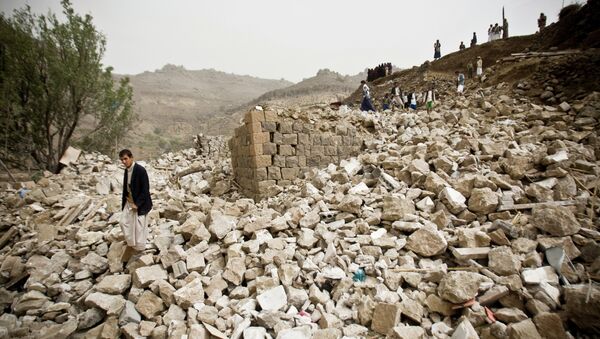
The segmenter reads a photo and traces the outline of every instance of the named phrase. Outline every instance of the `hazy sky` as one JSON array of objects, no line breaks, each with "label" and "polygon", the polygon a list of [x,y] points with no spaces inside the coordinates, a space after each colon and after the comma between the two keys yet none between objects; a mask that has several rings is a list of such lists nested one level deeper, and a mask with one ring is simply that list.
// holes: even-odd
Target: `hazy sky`
[{"label": "hazy sky", "polygon": [[[97,29],[105,34],[108,42],[103,64],[113,66],[116,73],[133,74],[156,70],[168,63],[179,65],[191,70],[210,68],[226,72],[275,79],[283,78],[296,82],[315,75],[318,69],[327,68],[345,74],[354,74],[383,62],[390,62],[403,69],[433,58],[433,42],[440,39],[442,55],[457,50],[461,40],[468,46],[473,32],[477,32],[479,42],[487,42],[487,29],[490,23],[501,23],[502,6],[504,5],[511,35],[531,34],[537,30],[537,18],[542,11],[546,14],[548,24],[555,22],[564,0],[415,0],[411,1],[390,0],[213,0],[72,0],[76,12],[92,14]],[[6,14],[28,3],[35,13],[60,12],[60,0],[1,0],[0,10]],[[574,0],[565,0],[566,6]]]}]

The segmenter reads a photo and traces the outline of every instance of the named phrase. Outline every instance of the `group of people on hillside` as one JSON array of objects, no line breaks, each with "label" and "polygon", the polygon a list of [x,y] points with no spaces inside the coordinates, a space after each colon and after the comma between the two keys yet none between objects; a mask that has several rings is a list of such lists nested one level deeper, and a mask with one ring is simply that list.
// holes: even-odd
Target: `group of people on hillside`
[{"label": "group of people on hillside", "polygon": [[488,42],[496,40],[501,39],[502,33],[503,28],[496,23],[495,25],[490,24],[489,28],[488,29]]},{"label": "group of people on hillside", "polygon": [[503,25],[501,26],[497,23],[494,25],[490,24],[489,28],[488,29],[488,42],[500,39],[504,39],[508,38],[508,22],[506,18],[503,18]]},{"label": "group of people on hillside", "polygon": [[392,74],[392,64],[388,62],[389,63],[383,63],[379,65],[372,69],[369,68],[367,71],[367,81],[370,82],[375,80]]},{"label": "group of people on hillside", "polygon": [[[432,111],[436,98],[436,91],[433,83],[430,84],[429,89],[422,93],[418,92],[408,92],[402,91],[398,83],[399,82],[394,82],[390,93],[385,93],[381,103],[381,107],[383,111],[388,110],[400,109],[401,110],[407,109],[416,110],[418,104],[424,104],[428,112]],[[376,111],[373,105],[370,89],[365,80],[361,81],[363,97],[361,104],[361,111]]]}]

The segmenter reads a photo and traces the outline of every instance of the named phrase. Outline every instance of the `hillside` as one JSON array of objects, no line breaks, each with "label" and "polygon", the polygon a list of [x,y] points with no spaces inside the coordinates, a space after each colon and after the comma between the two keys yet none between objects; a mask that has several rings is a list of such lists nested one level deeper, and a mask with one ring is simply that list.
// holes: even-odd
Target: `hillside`
[{"label": "hillside", "polygon": [[[171,65],[165,65],[162,69],[129,76],[134,92],[135,108],[140,118],[133,131],[131,143],[126,145],[143,156],[154,156],[163,152],[190,146],[192,136],[201,131],[209,129],[206,119],[211,116],[240,105],[270,91],[289,86],[291,82],[283,80],[271,80],[226,73],[214,70],[187,70],[183,67]],[[117,75],[117,79],[124,75]]]},{"label": "hillside", "polygon": [[[580,99],[586,94],[600,89],[597,81],[600,71],[597,66],[600,58],[600,53],[597,49],[600,45],[600,21],[596,20],[600,13],[600,1],[594,0],[581,7],[569,6],[572,10],[566,11],[559,21],[547,27],[540,33],[488,42],[446,55],[434,62],[426,61],[420,66],[394,73],[387,77],[378,79],[372,83],[372,89],[375,99],[376,108],[383,95],[391,90],[393,81],[397,81],[403,90],[421,92],[432,80],[446,85],[455,83],[455,70],[466,72],[466,66],[470,61],[474,65],[478,56],[482,58],[485,78],[483,86],[508,85],[520,94],[537,98],[538,103],[554,103],[541,98],[541,94],[549,88],[556,92],[558,97],[550,96],[556,100]],[[362,93],[358,89],[343,102],[353,105],[360,104]],[[477,82],[467,80],[466,90],[478,88]]]}]

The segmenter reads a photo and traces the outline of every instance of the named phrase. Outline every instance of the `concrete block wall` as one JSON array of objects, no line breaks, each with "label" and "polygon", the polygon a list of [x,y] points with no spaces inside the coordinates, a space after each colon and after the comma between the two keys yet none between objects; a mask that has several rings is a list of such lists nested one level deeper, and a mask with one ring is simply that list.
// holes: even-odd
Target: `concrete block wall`
[{"label": "concrete block wall", "polygon": [[363,143],[355,127],[347,124],[332,124],[330,130],[323,131],[316,128],[314,124],[290,118],[279,117],[275,111],[269,111],[251,110],[244,116],[243,125],[237,128],[234,135],[229,141],[234,176],[244,195],[257,200],[271,195],[274,190],[270,189],[275,185],[284,186],[290,185],[294,179],[300,177],[312,167],[325,167],[331,163],[338,164],[340,160],[356,156],[361,152]]}]

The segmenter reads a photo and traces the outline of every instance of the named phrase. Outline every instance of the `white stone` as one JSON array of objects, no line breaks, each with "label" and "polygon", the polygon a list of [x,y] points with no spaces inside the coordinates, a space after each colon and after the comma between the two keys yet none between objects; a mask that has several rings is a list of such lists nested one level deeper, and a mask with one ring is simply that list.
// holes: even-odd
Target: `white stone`
[{"label": "white stone", "polygon": [[454,332],[451,338],[452,339],[479,339],[479,337],[477,333],[472,325],[469,321],[468,319],[464,319],[459,325]]},{"label": "white stone", "polygon": [[538,285],[543,282],[547,282],[553,284],[558,284],[558,276],[550,265],[534,269],[524,269],[521,273],[522,278],[524,283],[529,284],[533,284]]},{"label": "white stone", "polygon": [[325,267],[320,273],[323,277],[334,280],[340,280],[346,277],[346,274],[343,269],[342,269],[338,267]]},{"label": "white stone", "polygon": [[360,182],[360,183],[349,189],[348,193],[350,194],[363,195],[367,195],[370,191],[370,190],[367,185],[363,182]]},{"label": "white stone", "polygon": [[312,338],[312,334],[311,327],[307,326],[299,326],[301,327],[297,327],[280,331],[277,336],[276,339],[310,339]]},{"label": "white stone", "polygon": [[275,311],[279,310],[284,307],[287,303],[287,296],[285,290],[283,286],[279,285],[268,290],[257,296],[257,300],[260,306],[264,310],[271,311]]},{"label": "white stone", "polygon": [[454,189],[450,187],[446,187],[438,194],[441,201],[447,206],[451,213],[458,214],[468,207],[465,205],[466,199],[461,193]]}]

